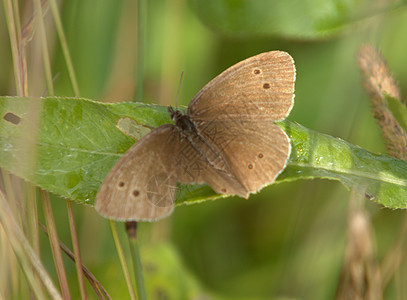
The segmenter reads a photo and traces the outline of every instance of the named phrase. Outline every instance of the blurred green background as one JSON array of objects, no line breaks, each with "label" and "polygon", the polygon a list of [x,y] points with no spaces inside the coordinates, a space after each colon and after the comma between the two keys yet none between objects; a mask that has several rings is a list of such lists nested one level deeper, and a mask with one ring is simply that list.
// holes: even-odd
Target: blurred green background
[{"label": "blurred green background", "polygon": [[[289,52],[295,60],[297,72],[295,106],[289,118],[308,128],[340,138],[374,152],[385,152],[385,146],[378,127],[371,114],[369,101],[363,89],[355,57],[361,45],[371,43],[383,53],[404,94],[407,86],[407,10],[401,1],[327,0],[298,1],[236,0],[147,0],[145,59],[145,95],[143,99],[135,99],[137,39],[137,1],[73,0],[60,2],[60,10],[82,97],[103,101],[136,101],[175,106],[180,73],[184,71],[179,103],[185,106],[199,89],[223,70],[239,61],[262,52],[279,49]],[[177,208],[171,217],[153,224],[139,224],[139,235],[147,285],[152,299],[198,299],[198,295],[215,296],[225,299],[269,299],[273,298],[334,299],[338,284],[346,239],[350,193],[339,183],[322,180],[313,180],[272,185],[247,200],[232,198]],[[101,217],[90,207],[74,205],[83,262],[103,284],[114,299],[128,299],[127,292],[107,221]],[[384,209],[372,202],[365,203],[372,222],[375,248],[379,264],[396,242],[406,212]],[[55,81],[56,95],[73,96],[51,15],[48,11],[45,18]],[[0,8],[0,94],[15,95],[11,54],[4,9]],[[27,49],[30,96],[42,95],[46,86],[34,39]],[[406,286],[402,284],[407,267],[403,260],[394,278],[385,288],[385,299],[407,298]],[[65,202],[55,196],[52,202],[61,239],[70,246],[70,238]],[[42,260],[56,279],[52,259],[46,237],[41,235]],[[66,260],[73,295],[78,295],[74,264]],[[23,23],[32,15],[31,1],[22,1],[20,6]],[[97,298],[87,285],[89,299]],[[124,239],[124,228],[119,228]]]}]

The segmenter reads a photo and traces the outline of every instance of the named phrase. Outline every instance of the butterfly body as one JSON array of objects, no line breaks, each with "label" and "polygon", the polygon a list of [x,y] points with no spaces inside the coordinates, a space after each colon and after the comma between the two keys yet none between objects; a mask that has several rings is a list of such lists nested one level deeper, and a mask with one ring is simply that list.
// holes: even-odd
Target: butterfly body
[{"label": "butterfly body", "polygon": [[141,139],[123,155],[109,173],[99,190],[96,199],[96,208],[102,215],[112,219],[121,220],[153,221],[166,216],[172,212],[175,198],[176,182],[187,183],[209,184],[215,192],[247,198],[275,180],[285,167],[291,150],[288,136],[274,122],[285,118],[289,113],[293,105],[295,73],[294,63],[290,55],[280,51],[270,51],[247,59],[229,68],[206,85],[191,101],[186,115],[170,107],[169,112],[174,124],[166,124],[155,129]]},{"label": "butterfly body", "polygon": [[192,148],[198,153],[200,157],[204,160],[212,167],[222,172],[227,172],[227,167],[225,162],[222,157],[221,153],[215,149],[214,145],[211,145],[211,142],[206,139],[198,130],[195,124],[188,115],[185,115],[169,106],[169,111],[171,118],[174,122],[180,134],[180,138],[188,140]]}]

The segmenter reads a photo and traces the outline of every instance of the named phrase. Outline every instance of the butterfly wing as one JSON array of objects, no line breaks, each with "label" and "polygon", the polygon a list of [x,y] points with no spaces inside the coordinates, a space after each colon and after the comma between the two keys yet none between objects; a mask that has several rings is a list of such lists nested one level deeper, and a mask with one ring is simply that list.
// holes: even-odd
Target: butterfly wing
[{"label": "butterfly wing", "polygon": [[290,154],[290,145],[288,136],[272,121],[282,120],[288,115],[293,106],[295,73],[294,61],[288,53],[277,51],[271,51],[247,59],[229,68],[210,82],[193,98],[188,107],[188,115],[195,124],[198,131],[207,143],[214,145],[226,166],[228,171],[245,190],[243,194],[232,190],[229,194],[235,194],[247,198],[250,193],[255,193],[267,184],[272,183],[284,168]]},{"label": "butterfly wing", "polygon": [[200,134],[213,143],[221,147],[219,153],[233,176],[240,185],[244,187],[244,193],[240,193],[233,190],[227,192],[215,191],[225,194],[238,195],[247,199],[250,193],[255,193],[265,186],[273,182],[285,167],[291,151],[289,139],[285,132],[271,121],[251,122],[253,121],[230,121],[226,122],[220,121],[205,122],[205,125],[199,122],[197,127],[201,129]]},{"label": "butterfly wing", "polygon": [[[246,189],[228,169],[221,171],[215,168],[201,155],[197,149],[205,149],[205,145],[201,145],[204,141],[196,139],[193,146],[188,139],[180,139],[180,144],[177,161],[177,180],[182,183],[186,183],[209,184],[216,193],[223,194],[238,195],[244,197],[247,193]],[[223,159],[221,155],[219,159]]]},{"label": "butterfly wing", "polygon": [[155,129],[141,139],[124,154],[118,161],[111,170],[100,187],[96,197],[95,209],[102,215],[110,219],[125,221],[135,220],[136,221],[151,221],[159,219],[168,215],[172,212],[175,194],[176,184],[176,160],[179,144],[179,136],[178,131],[173,125],[167,124]]},{"label": "butterfly wing", "polygon": [[229,68],[212,80],[201,90],[196,95],[191,101],[188,107],[188,115],[195,120],[221,120],[238,119],[259,121],[260,120],[271,120],[275,121],[283,119],[288,115],[293,105],[295,74],[295,68],[293,59],[288,53],[280,51],[271,51],[254,56],[240,62]]}]

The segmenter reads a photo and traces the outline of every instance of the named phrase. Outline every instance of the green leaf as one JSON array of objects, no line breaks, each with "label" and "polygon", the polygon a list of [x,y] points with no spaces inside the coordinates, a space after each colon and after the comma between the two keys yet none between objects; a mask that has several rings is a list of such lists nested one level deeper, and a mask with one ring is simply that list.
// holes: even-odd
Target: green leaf
[{"label": "green leaf", "polygon": [[207,25],[216,31],[232,35],[256,35],[260,36],[269,35],[276,35],[281,37],[311,39],[322,38],[342,32],[355,19],[357,14],[361,15],[364,13],[362,9],[367,9],[364,5],[364,1],[352,0],[313,0],[308,1],[288,0],[281,1],[273,0],[190,0],[196,12]]},{"label": "green leaf", "polygon": [[[0,97],[0,166],[21,177],[43,188],[63,197],[69,198],[81,203],[93,204],[97,189],[110,169],[118,159],[136,140],[121,131],[127,131],[129,118],[133,121],[133,135],[139,138],[151,128],[171,122],[166,107],[148,105],[137,103],[121,103],[107,104],[84,99],[54,97],[34,99],[11,97]],[[338,180],[348,187],[360,190],[379,203],[389,208],[407,208],[407,162],[379,154],[375,154],[336,138],[307,129],[295,123],[284,121],[277,124],[291,137],[292,153],[285,171],[278,177],[277,182],[291,181],[301,179],[321,178]],[[195,203],[225,197],[214,193],[208,185],[180,185],[177,194],[176,205]]]},{"label": "green leaf", "polygon": [[389,208],[407,208],[407,161],[400,160],[381,154],[375,154],[357,146],[351,144],[341,139],[336,138],[307,129],[295,123],[285,121],[279,124],[291,138],[292,151],[290,159],[285,170],[276,181],[292,181],[298,179],[308,179],[319,178],[337,180],[349,188],[356,189],[366,194],[367,197]]},{"label": "green leaf", "polygon": [[[0,100],[0,145],[0,165],[11,172],[43,188],[63,197],[69,198],[79,202],[93,203],[97,190],[107,173],[117,160],[135,141],[116,127],[116,123],[122,118],[129,117],[146,126],[156,127],[170,121],[165,108],[161,107],[152,108],[148,105],[131,103],[121,104],[105,104],[84,99],[64,98],[49,98],[35,99],[3,97]],[[17,118],[21,118],[21,122],[17,125],[9,120],[5,120],[5,116]],[[26,154],[27,149],[29,153],[36,152],[36,158]],[[31,109],[37,106],[43,109]]]},{"label": "green leaf", "polygon": [[388,107],[389,109],[392,113],[394,117],[401,127],[403,128],[404,132],[407,132],[407,107],[399,100],[393,97],[388,94],[383,94],[384,97],[387,102]]}]

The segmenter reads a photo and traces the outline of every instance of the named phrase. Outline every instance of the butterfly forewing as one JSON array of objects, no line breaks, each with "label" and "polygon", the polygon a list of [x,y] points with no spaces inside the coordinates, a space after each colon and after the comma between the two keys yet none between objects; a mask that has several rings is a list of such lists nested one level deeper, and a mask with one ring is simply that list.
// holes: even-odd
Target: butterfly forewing
[{"label": "butterfly forewing", "polygon": [[280,51],[272,51],[257,55],[242,61],[231,67],[219,75],[211,81],[193,98],[188,107],[188,115],[194,120],[233,119],[246,120],[271,120],[275,121],[283,119],[288,115],[293,105],[295,74],[295,66],[292,58],[288,53]]},{"label": "butterfly forewing", "polygon": [[122,156],[109,173],[99,189],[96,199],[96,210],[102,215],[108,218],[118,220],[124,220],[149,221],[161,218],[171,213],[173,209],[176,185],[176,157],[174,154],[178,152],[179,142],[179,137],[178,130],[172,125],[167,124],[155,129],[140,140],[133,146]]}]

